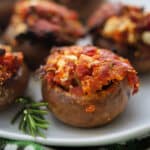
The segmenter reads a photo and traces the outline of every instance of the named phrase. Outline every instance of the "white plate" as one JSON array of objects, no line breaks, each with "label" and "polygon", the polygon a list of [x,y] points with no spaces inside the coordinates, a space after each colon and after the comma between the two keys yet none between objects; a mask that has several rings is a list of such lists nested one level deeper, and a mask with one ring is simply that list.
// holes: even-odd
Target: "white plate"
[{"label": "white plate", "polygon": [[[92,129],[83,129],[73,128],[63,124],[55,119],[50,113],[47,117],[50,121],[50,125],[49,129],[46,133],[46,139],[42,138],[34,138],[30,136],[22,134],[19,130],[18,132],[17,123],[16,125],[12,125],[10,124],[10,120],[14,115],[15,111],[16,113],[16,108],[12,108],[11,110],[1,113],[0,116],[1,120],[0,125],[0,137],[23,140],[30,140],[34,141],[48,145],[65,146],[87,146],[98,145],[109,144],[118,142],[141,136],[150,131],[150,73],[149,75],[143,76],[141,81],[141,85],[140,92],[135,96],[130,99],[127,108],[124,113],[120,115],[117,119],[110,124],[109,125],[98,128]],[[35,96],[35,98],[40,98],[40,87],[37,81],[31,79],[30,85],[29,87],[30,95]]]},{"label": "white plate", "polygon": [[[4,112],[0,114],[0,137],[11,138],[9,139],[28,140],[35,141],[43,144],[57,146],[86,146],[101,145],[114,143],[123,141],[139,137],[142,135],[148,134],[150,131],[150,74],[141,77],[141,85],[140,92],[136,95],[130,99],[127,107],[124,113],[123,113],[114,121],[110,124],[99,128],[91,129],[85,129],[73,128],[65,125],[58,121],[50,114],[47,117],[51,123],[48,131],[45,133],[47,138],[39,138],[41,137],[34,138],[30,136],[23,134],[18,130],[17,125],[10,125],[10,121],[16,111],[16,108],[12,108],[11,110]],[[29,94],[33,96],[37,99],[41,99],[40,91],[40,87],[38,82],[32,79],[31,80],[30,85],[28,91]],[[149,6],[149,0],[142,0],[142,1],[132,0],[131,3],[135,2],[139,5],[141,3],[145,4],[145,6]]]}]

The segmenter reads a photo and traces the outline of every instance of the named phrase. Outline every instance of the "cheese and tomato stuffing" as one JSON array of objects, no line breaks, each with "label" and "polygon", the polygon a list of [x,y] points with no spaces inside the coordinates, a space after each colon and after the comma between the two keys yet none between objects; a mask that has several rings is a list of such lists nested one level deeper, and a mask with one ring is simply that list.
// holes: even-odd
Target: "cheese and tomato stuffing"
[{"label": "cheese and tomato stuffing", "polygon": [[42,67],[42,74],[44,79],[46,79],[51,88],[56,86],[61,88],[73,94],[78,96],[96,94],[96,93],[109,88],[105,88],[108,86],[127,79],[129,86],[133,89],[133,93],[136,93],[138,91],[139,85],[137,74],[136,72],[127,59],[125,59],[116,55],[110,51],[104,49],[100,49],[96,47],[92,46],[83,46],[85,47],[77,46],[70,46],[72,47],[68,47],[54,48],[52,54],[48,57],[46,65]]},{"label": "cheese and tomato stuffing", "polygon": [[18,52],[13,53],[11,52],[11,48],[8,46],[0,45],[0,85],[4,85],[2,84],[6,83],[4,82],[8,80],[15,75],[18,71],[23,62],[23,57],[22,53]]}]

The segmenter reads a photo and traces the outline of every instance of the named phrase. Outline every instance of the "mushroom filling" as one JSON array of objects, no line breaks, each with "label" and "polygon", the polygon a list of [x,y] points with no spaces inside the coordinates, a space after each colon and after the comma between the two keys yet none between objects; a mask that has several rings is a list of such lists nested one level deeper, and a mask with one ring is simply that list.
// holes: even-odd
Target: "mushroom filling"
[{"label": "mushroom filling", "polygon": [[[131,52],[133,57],[137,59],[140,59],[139,54],[142,58],[144,53],[148,54],[148,58],[150,58],[149,50],[150,46],[150,13],[148,13],[144,12],[144,9],[139,7],[120,4],[117,3],[116,5],[112,4],[106,4],[100,8],[99,9],[89,20],[89,26],[94,29],[93,33],[95,37],[94,38],[97,42],[97,43],[110,48],[112,46],[113,48],[113,45],[117,45],[117,50],[121,51],[124,53],[126,53],[122,51],[134,51],[132,52]],[[98,12],[102,14],[103,14],[104,11],[106,13],[104,16],[100,15],[98,15]],[[104,38],[103,42],[104,41],[108,40],[109,41],[104,43],[105,42],[98,43]],[[130,56],[128,54],[124,56],[126,57]],[[113,43],[114,44],[108,44],[110,43],[108,42]],[[95,29],[95,25],[97,25],[96,27]],[[107,13],[105,11],[107,10]]]},{"label": "mushroom filling", "polygon": [[72,46],[70,47],[54,48],[54,50],[50,56],[48,57],[46,65],[42,67],[41,72],[42,70],[42,76],[46,81],[50,87],[58,87],[72,94],[80,96],[83,95],[89,95],[98,93],[100,91],[105,91],[109,92],[111,85],[127,79],[128,81],[129,86],[133,89],[133,93],[137,92],[139,84],[138,79],[136,75],[136,71],[134,69],[127,60],[120,57],[107,50],[101,49],[99,49],[93,46],[86,46],[82,47],[78,46]]},{"label": "mushroom filling", "polygon": [[8,46],[0,45],[0,85],[2,85],[8,80],[15,75],[17,75],[15,74],[19,71],[18,70],[22,64],[23,58],[23,57],[22,53],[13,53],[11,52],[11,48]]},{"label": "mushroom filling", "polygon": [[[83,27],[78,20],[77,14],[75,12],[53,2],[43,1],[37,1],[35,2],[31,0],[32,1],[22,1],[17,3],[15,10],[15,14],[13,18],[12,19],[12,23],[17,24],[18,28],[18,30],[20,29],[22,30],[18,32],[17,39],[21,39],[23,34],[26,38],[32,39],[32,35],[37,36],[37,39],[42,39],[45,44],[46,43],[49,41],[56,42],[54,43],[58,44],[62,42],[67,43],[72,43],[78,38],[82,37],[84,34],[84,29]],[[47,42],[44,42],[46,40]]]}]

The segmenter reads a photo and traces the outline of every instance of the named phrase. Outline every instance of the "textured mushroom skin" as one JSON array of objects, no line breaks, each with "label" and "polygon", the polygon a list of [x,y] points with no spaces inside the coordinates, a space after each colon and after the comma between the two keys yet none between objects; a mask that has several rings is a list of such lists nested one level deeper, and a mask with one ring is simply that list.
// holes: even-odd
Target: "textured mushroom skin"
[{"label": "textured mushroom skin", "polygon": [[17,97],[22,96],[22,95],[24,92],[27,86],[29,77],[29,72],[26,66],[24,65],[22,65],[20,69],[18,71],[17,75],[16,75],[10,79],[11,80],[5,82],[3,86],[2,84],[0,87],[0,111],[7,109],[11,104],[13,104]]},{"label": "textured mushroom skin", "polygon": [[36,43],[31,44],[29,41],[25,41],[21,44],[19,44],[14,48],[17,50],[22,50],[23,54],[24,54],[24,58],[26,63],[32,71],[33,70],[34,70],[38,68],[41,63],[42,65],[46,57],[49,53],[49,47],[42,45],[43,44],[38,43],[34,44]]},{"label": "textured mushroom skin", "polygon": [[133,66],[135,66],[135,69],[139,71],[141,73],[143,73],[150,72],[150,60],[149,59],[146,59],[142,60],[136,60],[133,62]]},{"label": "textured mushroom skin", "polygon": [[[67,124],[72,126],[79,127],[88,128],[100,126],[106,124],[110,122],[114,119],[122,112],[123,112],[127,104],[129,96],[130,96],[131,90],[128,85],[129,84],[125,81],[121,81],[116,85],[112,85],[114,89],[114,92],[109,94],[105,96],[102,96],[102,94],[96,96],[90,97],[78,97],[71,95],[68,93],[59,88],[50,88],[47,83],[46,80],[43,80],[42,91],[44,100],[48,102],[48,105],[50,110],[58,119]],[[92,110],[94,108],[94,112],[89,112],[85,110],[91,109],[90,108],[90,106]]]}]

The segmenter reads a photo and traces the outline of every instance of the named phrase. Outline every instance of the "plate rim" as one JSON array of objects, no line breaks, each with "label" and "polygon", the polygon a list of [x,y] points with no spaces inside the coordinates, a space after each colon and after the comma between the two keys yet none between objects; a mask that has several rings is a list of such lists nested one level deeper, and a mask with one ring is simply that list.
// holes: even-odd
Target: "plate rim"
[{"label": "plate rim", "polygon": [[43,144],[49,146],[56,146],[67,147],[71,146],[75,147],[92,146],[98,146],[114,144],[120,143],[124,143],[128,140],[133,139],[137,139],[141,136],[142,136],[146,137],[146,133],[150,132],[150,126],[148,125],[147,125],[140,127],[136,127],[130,130],[118,133],[113,134],[110,136],[111,135],[92,137],[82,138],[74,139],[64,138],[66,139],[60,138],[47,138],[35,137],[35,138],[31,136],[23,134],[18,134],[12,133],[5,131],[0,131],[0,135],[2,138],[6,138],[16,140],[22,140],[35,142],[41,144]]}]

